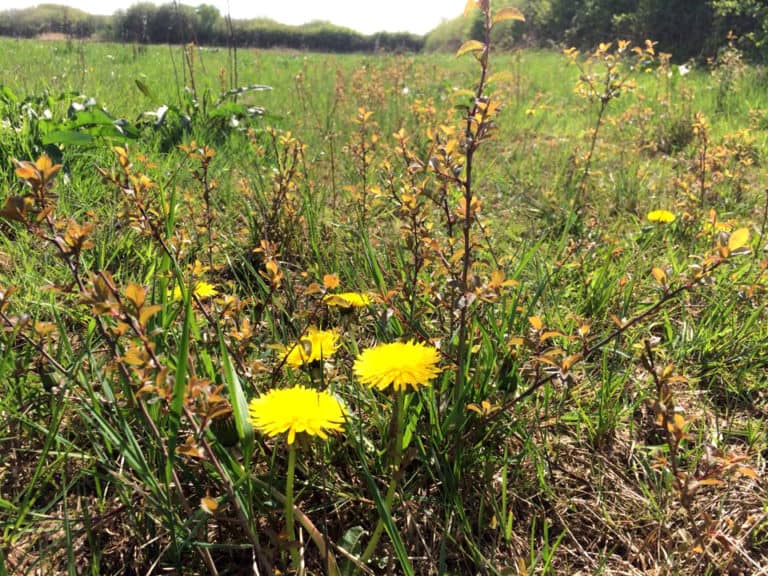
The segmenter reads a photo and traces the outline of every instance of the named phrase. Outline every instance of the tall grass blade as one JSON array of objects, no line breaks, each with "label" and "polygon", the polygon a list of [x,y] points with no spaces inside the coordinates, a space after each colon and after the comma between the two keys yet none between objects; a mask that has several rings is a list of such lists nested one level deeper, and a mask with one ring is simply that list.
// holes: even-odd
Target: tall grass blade
[{"label": "tall grass blade", "polygon": [[253,428],[249,420],[248,403],[238,376],[235,370],[222,335],[220,333],[219,339],[223,369],[223,376],[229,395],[237,430],[242,446],[245,457],[245,462],[249,461],[254,448],[254,435]]}]

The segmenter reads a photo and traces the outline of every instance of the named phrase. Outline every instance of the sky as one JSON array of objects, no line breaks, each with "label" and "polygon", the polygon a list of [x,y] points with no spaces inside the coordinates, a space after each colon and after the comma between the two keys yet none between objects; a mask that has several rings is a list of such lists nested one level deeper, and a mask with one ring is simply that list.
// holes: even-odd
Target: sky
[{"label": "sky", "polygon": [[[204,3],[216,6],[223,15],[228,11],[234,19],[266,17],[285,24],[297,25],[316,20],[324,20],[368,34],[381,31],[425,34],[447,19],[452,19],[462,14],[467,0],[208,0],[204,2],[197,0],[180,0],[181,4],[196,5]],[[0,0],[0,9],[24,8],[43,3],[55,3],[68,5],[93,14],[111,14],[120,9],[124,9],[137,2],[121,0]],[[164,4],[167,0],[153,0],[157,4]]]}]

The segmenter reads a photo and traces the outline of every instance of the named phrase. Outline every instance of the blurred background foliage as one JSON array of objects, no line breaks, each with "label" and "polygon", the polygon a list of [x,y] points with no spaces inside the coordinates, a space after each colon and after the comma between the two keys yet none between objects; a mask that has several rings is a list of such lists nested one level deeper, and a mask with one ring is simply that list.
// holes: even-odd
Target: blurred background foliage
[{"label": "blurred background foliage", "polygon": [[[286,48],[327,52],[391,52],[454,51],[467,36],[479,37],[483,25],[479,18],[446,20],[424,36],[408,33],[383,32],[367,35],[323,21],[291,27],[268,19],[232,20],[212,5],[189,6],[175,3],[155,4],[142,1],[108,16],[96,16],[58,4],[42,4],[34,8],[0,11],[0,36],[33,37],[46,34],[61,34],[71,38],[86,38],[150,44],[194,42],[199,45],[234,45],[261,48]],[[526,26],[515,26],[508,22],[494,28],[494,39],[496,47],[507,48],[521,45],[531,47],[572,46],[587,50],[600,42],[621,38],[640,43],[648,37],[658,42],[658,50],[672,54],[677,61],[715,58],[721,50],[734,43],[749,60],[764,62],[768,59],[768,4],[762,0],[515,0],[509,3],[525,13]]]}]

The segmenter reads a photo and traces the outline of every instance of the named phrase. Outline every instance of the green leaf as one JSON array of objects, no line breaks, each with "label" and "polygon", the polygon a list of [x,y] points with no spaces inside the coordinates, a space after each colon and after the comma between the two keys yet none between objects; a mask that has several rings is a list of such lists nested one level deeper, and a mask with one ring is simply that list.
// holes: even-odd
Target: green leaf
[{"label": "green leaf", "polygon": [[116,120],[115,118],[102,109],[95,107],[91,107],[81,111],[72,110],[69,114],[73,121],[70,125],[72,127],[82,127],[96,125],[112,125]]},{"label": "green leaf", "polygon": [[18,98],[14,92],[6,85],[2,85],[1,91],[2,93],[2,99],[8,103],[14,103],[18,102]]},{"label": "green leaf", "polygon": [[228,118],[234,115],[237,116],[243,116],[247,115],[247,108],[245,105],[234,103],[223,103],[212,109],[209,113],[209,118],[221,117]]},{"label": "green leaf", "polygon": [[267,91],[272,90],[272,86],[255,84],[251,85],[243,86],[229,90],[220,94],[214,105],[217,106],[226,99],[250,92]]},{"label": "green leaf", "polygon": [[0,576],[7,576],[7,572],[5,564],[5,556],[1,547],[0,548]]},{"label": "green leaf", "polygon": [[388,507],[384,497],[381,493],[365,461],[365,456],[362,450],[361,446],[357,445],[358,456],[362,467],[362,475],[368,489],[377,507],[378,514],[383,522],[384,528],[389,537],[403,574],[406,576],[415,576],[415,571],[409,557],[402,539],[393,521],[391,511]]},{"label": "green leaf", "polygon": [[0,509],[3,509],[12,513],[16,510],[16,506],[10,501],[4,499],[0,497]]},{"label": "green leaf", "polygon": [[148,98],[154,100],[154,95],[148,85],[139,79],[135,79],[134,81],[138,89]]},{"label": "green leaf", "polygon": [[[358,525],[350,528],[342,535],[341,539],[338,543],[340,547],[355,556],[359,556],[362,550],[361,539],[366,532],[363,527]],[[359,573],[358,568],[349,560],[344,558],[340,566],[340,573],[344,576],[351,576]]]},{"label": "green leaf", "polygon": [[188,290],[184,302],[185,313],[181,337],[178,345],[176,366],[170,408],[169,455],[166,472],[170,480],[177,444],[186,389],[190,343],[190,334],[194,321],[191,302],[191,290]]},{"label": "green leaf", "polygon": [[88,134],[110,140],[121,142],[138,138],[139,134],[138,130],[133,126],[128,123],[115,122],[107,125],[101,125],[86,129],[85,129]]},{"label": "green leaf", "polygon": [[228,390],[233,412],[235,423],[244,453],[248,456],[252,453],[254,442],[254,435],[252,426],[249,419],[248,406],[247,400],[237,374],[232,363],[222,335],[220,334],[219,339],[223,368],[223,376]]},{"label": "green leaf", "polygon": [[57,130],[44,135],[41,139],[43,145],[53,144],[62,145],[60,144],[71,145],[88,145],[93,143],[94,139],[92,135],[72,130]]}]

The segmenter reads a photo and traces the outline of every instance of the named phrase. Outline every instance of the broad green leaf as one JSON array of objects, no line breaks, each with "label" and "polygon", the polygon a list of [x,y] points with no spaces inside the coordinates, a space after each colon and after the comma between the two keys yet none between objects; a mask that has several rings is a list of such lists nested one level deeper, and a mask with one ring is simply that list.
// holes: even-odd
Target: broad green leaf
[{"label": "broad green leaf", "polygon": [[128,140],[137,138],[139,133],[129,124],[121,124],[117,122],[107,125],[100,125],[85,129],[88,134],[110,140],[124,142]]},{"label": "broad green leaf", "polygon": [[456,53],[456,57],[459,57],[468,52],[476,52],[481,51],[485,49],[485,44],[479,41],[475,40],[469,40],[460,47]]},{"label": "broad green leaf", "polygon": [[523,14],[517,8],[511,7],[504,7],[499,10],[493,15],[492,19],[492,23],[495,24],[503,21],[512,20],[524,22],[525,18]]},{"label": "broad green leaf", "polygon": [[92,135],[70,130],[59,130],[48,133],[41,138],[42,145],[53,144],[82,145],[90,144],[94,141],[94,137]]},{"label": "broad green leaf", "polygon": [[91,126],[106,125],[112,125],[116,120],[115,118],[102,109],[95,107],[91,107],[81,111],[70,111],[69,115],[72,120],[70,127],[74,128]]},{"label": "broad green leaf", "polygon": [[233,115],[242,116],[247,116],[247,108],[245,105],[236,103],[223,103],[212,109],[209,113],[209,118],[222,117],[228,118]]}]

